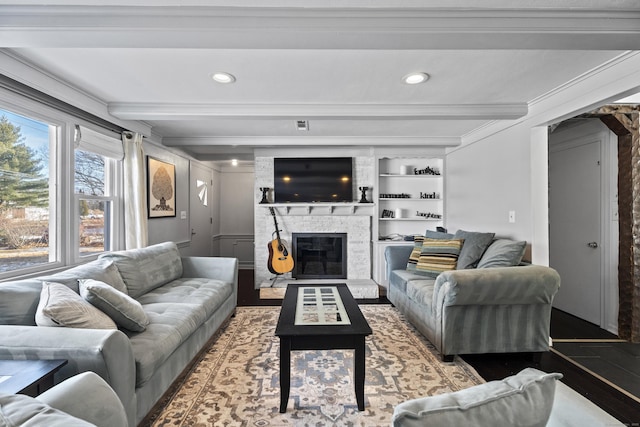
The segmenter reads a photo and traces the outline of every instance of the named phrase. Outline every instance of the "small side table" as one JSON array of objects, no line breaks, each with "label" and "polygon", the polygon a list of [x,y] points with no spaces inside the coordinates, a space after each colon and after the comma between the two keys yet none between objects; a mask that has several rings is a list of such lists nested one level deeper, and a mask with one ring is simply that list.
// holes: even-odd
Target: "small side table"
[{"label": "small side table", "polygon": [[0,392],[12,394],[24,394],[33,397],[35,397],[50,388],[54,385],[54,374],[69,362],[65,359],[56,359],[54,360],[0,360]]}]

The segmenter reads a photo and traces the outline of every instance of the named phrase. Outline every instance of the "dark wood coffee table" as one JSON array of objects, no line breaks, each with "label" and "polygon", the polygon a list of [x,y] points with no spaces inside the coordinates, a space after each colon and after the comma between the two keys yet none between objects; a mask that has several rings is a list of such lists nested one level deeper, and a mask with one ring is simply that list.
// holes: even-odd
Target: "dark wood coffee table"
[{"label": "dark wood coffee table", "polygon": [[67,360],[63,359],[56,359],[54,360],[0,360],[0,392],[11,394],[23,394],[35,397],[53,386],[54,381],[53,376],[60,369],[67,364]]},{"label": "dark wood coffee table", "polygon": [[284,297],[275,335],[280,338],[280,413],[286,412],[290,389],[290,351],[296,350],[354,349],[354,382],[357,405],[360,411],[364,410],[365,354],[365,337],[373,333],[371,329],[346,285],[347,284],[307,284],[303,285],[289,284]]}]

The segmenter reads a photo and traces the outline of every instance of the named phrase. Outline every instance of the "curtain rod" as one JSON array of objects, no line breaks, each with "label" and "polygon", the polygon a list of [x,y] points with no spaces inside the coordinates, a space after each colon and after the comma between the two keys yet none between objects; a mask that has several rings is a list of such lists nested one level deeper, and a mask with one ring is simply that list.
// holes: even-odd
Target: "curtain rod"
[{"label": "curtain rod", "polygon": [[31,100],[61,111],[65,113],[107,130],[121,134],[129,130],[99,117],[58,99],[54,97],[13,79],[0,73],[0,88],[7,90]]}]

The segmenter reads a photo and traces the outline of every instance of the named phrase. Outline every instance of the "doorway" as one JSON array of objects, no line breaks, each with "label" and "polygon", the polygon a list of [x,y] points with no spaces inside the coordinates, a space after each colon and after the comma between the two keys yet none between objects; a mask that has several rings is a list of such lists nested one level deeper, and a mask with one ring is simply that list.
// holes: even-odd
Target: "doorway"
[{"label": "doorway", "polygon": [[213,178],[213,171],[205,167],[194,162],[191,162],[190,169],[190,215],[191,237],[190,252],[191,256],[212,256],[213,240],[212,192]]},{"label": "doorway", "polygon": [[554,300],[554,307],[599,326],[617,335],[618,298],[617,259],[618,235],[616,190],[617,186],[617,148],[613,134],[598,120],[580,120],[568,120],[553,130],[549,138],[549,243],[550,265],[560,273],[562,280],[561,287]]}]

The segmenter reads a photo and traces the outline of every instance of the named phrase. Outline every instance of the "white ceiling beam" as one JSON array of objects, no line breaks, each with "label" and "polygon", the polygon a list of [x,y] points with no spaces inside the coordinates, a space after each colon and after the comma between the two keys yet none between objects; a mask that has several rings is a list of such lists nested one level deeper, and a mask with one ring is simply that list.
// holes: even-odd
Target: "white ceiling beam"
[{"label": "white ceiling beam", "polygon": [[306,119],[333,119],[337,120],[358,119],[376,119],[383,118],[391,120],[397,119],[408,120],[414,119],[418,120],[435,119],[468,120],[516,119],[525,116],[528,111],[527,103],[493,104],[459,104],[439,105],[417,104],[357,104],[339,105],[317,104],[187,104],[183,103],[169,104],[145,103],[111,103],[108,108],[110,114],[124,120],[189,120],[215,117],[220,118],[257,118]]},{"label": "white ceiling beam", "polygon": [[0,5],[0,39],[4,47],[171,48],[283,49],[542,49],[626,50],[637,49],[637,41],[640,36],[640,6],[626,3],[624,8],[603,7],[598,9],[556,6],[544,9],[498,8],[426,7],[396,8],[392,7],[368,8],[218,7],[92,6],[28,6]]},{"label": "white ceiling beam", "polygon": [[165,137],[162,141],[162,145],[192,149],[202,152],[202,147],[207,147],[205,151],[213,153],[224,151],[224,147],[252,147],[257,145],[275,147],[326,146],[386,146],[399,147],[403,146],[420,147],[426,146],[449,147],[458,146],[461,142],[460,137],[423,137],[419,136],[407,137],[386,136],[374,137],[329,136],[325,137],[308,135],[298,136],[270,136],[242,137],[222,136],[200,137]]}]

